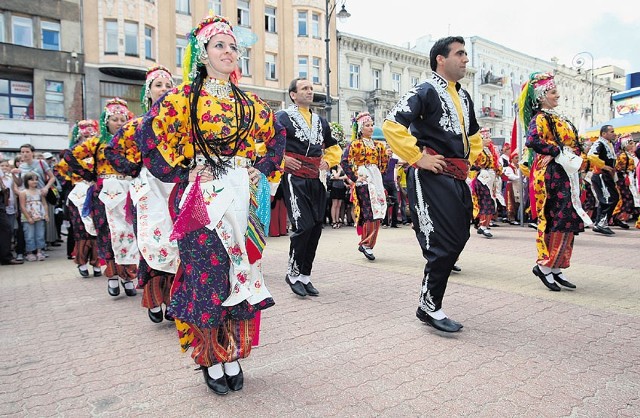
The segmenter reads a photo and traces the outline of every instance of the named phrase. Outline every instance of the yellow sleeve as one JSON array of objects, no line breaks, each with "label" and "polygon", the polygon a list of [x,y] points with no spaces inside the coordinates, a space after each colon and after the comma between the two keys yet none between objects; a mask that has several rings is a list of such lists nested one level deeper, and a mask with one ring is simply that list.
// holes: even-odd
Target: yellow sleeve
[{"label": "yellow sleeve", "polygon": [[422,153],[417,146],[417,139],[409,133],[408,129],[399,123],[388,120],[385,120],[382,126],[384,136],[394,153],[402,159],[412,165],[422,158]]},{"label": "yellow sleeve", "polygon": [[600,169],[606,165],[604,161],[600,159],[597,155],[593,154],[591,155],[587,155],[587,159],[589,162],[592,169],[594,168],[599,169]]},{"label": "yellow sleeve", "polygon": [[468,159],[471,164],[473,164],[478,156],[483,150],[482,138],[479,132],[469,137],[470,152]]},{"label": "yellow sleeve", "polygon": [[[194,147],[190,133],[191,125],[189,110],[189,93],[185,91],[185,87],[190,83],[183,83],[177,90],[166,95],[161,103],[158,104],[157,114],[153,119],[151,123],[151,127],[156,138],[152,139],[156,144],[158,150],[168,164],[173,167],[179,166],[186,167],[189,160],[194,157]],[[207,110],[205,105],[198,111],[203,113]]]},{"label": "yellow sleeve", "polygon": [[332,167],[339,164],[341,159],[342,150],[338,144],[329,147],[324,150],[324,154],[323,159],[328,163],[329,167]]}]

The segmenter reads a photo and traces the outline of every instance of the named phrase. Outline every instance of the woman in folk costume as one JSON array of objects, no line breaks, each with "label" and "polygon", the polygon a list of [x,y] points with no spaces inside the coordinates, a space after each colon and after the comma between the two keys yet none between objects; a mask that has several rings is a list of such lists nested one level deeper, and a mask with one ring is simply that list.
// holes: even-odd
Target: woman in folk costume
[{"label": "woman in folk costume", "polygon": [[585,223],[591,226],[592,222],[581,206],[580,199],[579,169],[586,165],[586,156],[579,145],[577,132],[573,124],[552,110],[558,106],[559,95],[552,73],[532,73],[523,87],[519,100],[520,115],[523,126],[527,127],[526,146],[535,152],[530,171],[532,186],[531,203],[532,215],[537,217],[537,259],[533,272],[547,288],[553,291],[561,291],[559,284],[572,289],[577,287],[567,280],[562,270],[569,267],[574,241],[574,236],[584,231]]},{"label": "woman in folk costume", "polygon": [[478,226],[477,233],[491,239],[493,236],[489,230],[493,218],[496,214],[496,201],[498,192],[501,188],[500,176],[503,172],[496,152],[491,140],[490,132],[488,128],[482,128],[480,131],[483,143],[483,151],[479,154],[470,171],[473,208],[473,215],[474,219],[478,219]]},{"label": "woman in folk costume", "polygon": [[87,198],[82,214],[91,213],[97,233],[98,254],[106,263],[105,275],[108,279],[108,293],[112,296],[120,295],[120,281],[127,296],[136,296],[134,280],[136,273],[139,255],[132,224],[126,219],[125,208],[131,178],[120,173],[109,163],[104,154],[106,146],[113,136],[131,117],[126,101],[115,97],[107,102],[100,118],[100,137],[92,137],[75,146],[65,155],[65,159],[73,173],[77,174],[85,180],[96,182],[87,191]]},{"label": "woman in folk costume", "polygon": [[369,112],[361,112],[353,121],[353,131],[352,140],[345,150],[342,157],[341,166],[348,178],[355,183],[353,200],[356,225],[360,238],[358,249],[370,261],[376,260],[373,252],[381,222],[385,217],[387,206],[384,186],[381,173],[385,171],[388,163],[388,158],[384,143],[380,141],[375,141],[371,138],[374,128],[373,120]]},{"label": "woman in folk costume", "polygon": [[[69,216],[70,234],[75,242],[74,250],[76,263],[82,277],[89,277],[88,263],[92,266],[94,278],[102,275],[98,257],[95,226],[92,218],[89,214],[83,215],[84,206],[86,201],[87,191],[92,184],[70,170],[68,163],[63,158],[58,164],[58,172],[64,180],[63,188],[70,188],[65,202]],[[71,134],[69,148],[63,154],[69,153],[72,148],[88,139],[97,135],[99,128],[97,120],[81,120],[74,127]]]},{"label": "woman in folk costume", "polygon": [[518,225],[521,223],[517,221],[520,205],[522,200],[522,184],[519,166],[519,155],[517,150],[510,153],[509,164],[503,168],[503,174],[507,179],[507,184],[505,190],[505,196],[507,220],[510,225]]},{"label": "woman in folk costume", "polygon": [[[142,120],[142,116],[128,122],[113,138],[105,150],[105,156],[119,173],[133,177],[129,190],[132,201],[132,214],[138,247],[141,255],[137,269],[138,286],[144,289],[141,305],[147,309],[150,320],[155,323],[163,322],[162,304],[169,305],[171,286],[178,267],[178,250],[176,241],[169,240],[173,225],[167,201],[175,184],[164,183],[153,176],[143,164],[138,144],[134,141],[147,139],[134,135]],[[149,68],[141,94],[141,104],[145,113],[164,94],[174,87],[172,75],[168,69],[160,65]],[[173,320],[165,308],[164,319]]]},{"label": "woman in folk costume", "polygon": [[173,285],[168,313],[175,318],[183,351],[192,348],[192,357],[203,371],[205,384],[220,395],[243,388],[243,373],[237,360],[250,355],[256,311],[272,306],[274,302],[264,283],[261,266],[261,258],[265,235],[260,216],[269,213],[269,186],[265,176],[272,176],[278,181],[285,145],[284,131],[275,124],[273,112],[260,98],[238,88],[236,75],[239,52],[237,37],[227,19],[217,16],[208,16],[191,32],[183,66],[185,82],[155,103],[136,132],[136,142],[141,149],[143,160],[151,173],[162,181],[177,183],[168,205],[176,215],[172,236],[177,239],[180,257],[180,268]]},{"label": "woman in folk costume", "polygon": [[620,150],[617,157],[615,165],[616,177],[616,184],[620,197],[613,213],[611,224],[625,229],[629,229],[629,225],[625,222],[639,209],[635,206],[639,199],[638,192],[635,182],[635,163],[633,153],[635,148],[635,144],[630,134],[620,137]]}]

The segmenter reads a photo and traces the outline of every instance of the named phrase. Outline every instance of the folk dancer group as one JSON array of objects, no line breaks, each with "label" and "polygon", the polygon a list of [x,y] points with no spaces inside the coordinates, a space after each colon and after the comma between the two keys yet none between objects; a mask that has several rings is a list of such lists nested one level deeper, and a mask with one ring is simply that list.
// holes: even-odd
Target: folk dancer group
[{"label": "folk dancer group", "polygon": [[[152,321],[175,320],[180,343],[203,372],[205,384],[219,395],[242,389],[244,380],[239,360],[250,356],[256,313],[275,304],[262,275],[262,257],[271,199],[280,184],[292,231],[285,281],[299,297],[320,296],[310,277],[323,225],[326,194],[319,172],[340,164],[354,185],[359,238],[358,249],[371,261],[380,223],[387,211],[382,176],[389,159],[383,145],[372,139],[373,120],[366,111],[354,119],[354,138],[342,153],[325,119],[312,111],[313,84],[299,77],[288,86],[292,106],[275,113],[256,95],[238,88],[237,62],[242,51],[230,22],[220,16],[207,16],[191,31],[183,65],[184,83],[174,87],[172,74],[161,65],[148,70],[141,98],[145,113],[134,119],[123,99],[108,100],[99,121],[79,121],[59,168],[73,187],[68,199],[76,245],[76,262],[81,276],[102,275],[97,259],[104,260],[108,294],[118,297],[121,284],[127,297],[136,295],[135,277],[144,293],[142,303]],[[407,172],[407,189],[412,223],[426,262],[416,315],[418,319],[439,330],[455,333],[464,327],[444,313],[443,300],[450,274],[469,237],[475,206],[468,180],[470,167],[478,168],[476,200],[483,236],[495,201],[491,179],[481,173],[498,162],[476,121],[473,102],[459,82],[465,75],[468,60],[463,37],[449,37],[438,40],[429,53],[433,76],[404,95],[384,120],[383,131],[392,151],[411,165]],[[538,258],[533,271],[550,290],[574,286],[561,272],[569,266],[573,237],[591,221],[580,207],[578,171],[587,159],[598,166],[598,146],[589,158],[582,154],[572,125],[552,111],[559,97],[551,74],[534,73],[522,91],[523,120],[528,128],[526,145],[536,153],[531,170],[538,223]],[[629,154],[615,169],[634,172]],[[631,210],[622,204],[617,211],[621,220]],[[607,217],[609,206],[600,209]]]}]

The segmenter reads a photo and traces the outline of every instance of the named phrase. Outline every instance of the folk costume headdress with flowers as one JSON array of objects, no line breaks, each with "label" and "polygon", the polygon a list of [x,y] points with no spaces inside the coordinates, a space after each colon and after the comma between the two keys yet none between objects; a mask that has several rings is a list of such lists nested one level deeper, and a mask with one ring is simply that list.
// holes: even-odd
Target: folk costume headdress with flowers
[{"label": "folk costume headdress with flowers", "polygon": [[143,111],[147,112],[152,104],[151,101],[151,85],[155,79],[160,78],[165,78],[171,81],[172,85],[174,85],[173,77],[170,71],[165,67],[161,65],[151,67],[147,70],[145,83],[141,91],[141,95],[140,100]]},{"label": "folk costume headdress with flowers", "polygon": [[369,112],[362,112],[357,114],[355,118],[352,119],[352,139],[360,138],[362,134],[362,130],[366,122],[372,122],[373,120]]},{"label": "folk costume headdress with flowers", "polygon": [[540,109],[540,104],[541,100],[548,91],[556,88],[556,86],[553,74],[546,72],[533,72],[530,76],[528,81],[523,84],[520,96],[518,101],[520,118],[523,125],[522,126],[526,128],[528,126],[536,111]]},{"label": "folk costume headdress with flowers", "polygon": [[80,142],[81,137],[89,138],[88,137],[96,136],[99,130],[99,123],[95,120],[90,119],[88,120],[81,120],[75,124],[70,137],[69,148],[71,148]]},{"label": "folk costume headdress with flowers", "polygon": [[128,120],[132,118],[132,113],[129,111],[127,102],[124,100],[116,97],[106,102],[104,109],[100,117],[100,142],[105,144],[109,142],[113,135],[108,131],[107,122],[109,118],[114,115],[124,115]]},{"label": "folk costume headdress with flowers", "polygon": [[[183,72],[187,81],[191,82],[189,101],[193,143],[198,149],[197,153],[204,157],[208,169],[215,177],[224,173],[230,165],[227,156],[235,155],[240,147],[247,139],[255,119],[255,110],[251,98],[236,85],[240,74],[238,67],[229,76],[229,80],[220,80],[208,76],[206,66],[210,64],[206,48],[211,38],[216,35],[223,34],[230,36],[238,48],[238,55],[241,48],[237,43],[237,33],[226,18],[219,16],[207,16],[191,31],[183,62]],[[227,101],[234,106],[235,121],[228,124],[235,127],[228,135],[216,134],[214,140],[207,140],[205,135],[201,129],[200,122],[197,117],[198,111],[198,99],[203,88],[210,96],[222,101]],[[192,163],[195,167],[195,158]]]}]

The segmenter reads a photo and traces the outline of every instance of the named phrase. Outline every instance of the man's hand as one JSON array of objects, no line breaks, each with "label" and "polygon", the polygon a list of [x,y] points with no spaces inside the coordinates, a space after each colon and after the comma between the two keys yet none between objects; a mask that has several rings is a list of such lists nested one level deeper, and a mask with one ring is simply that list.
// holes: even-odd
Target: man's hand
[{"label": "man's hand", "polygon": [[300,161],[294,158],[289,156],[285,156],[284,158],[285,162],[285,168],[290,169],[294,171],[298,170],[301,168],[302,164]]},{"label": "man's hand", "polygon": [[432,155],[423,150],[423,156],[414,164],[422,169],[428,170],[434,173],[438,174],[442,172],[446,166],[446,162],[444,160],[444,156],[440,155]]},{"label": "man's hand", "polygon": [[46,186],[44,186],[40,191],[41,196],[45,196],[45,198],[47,194],[49,190],[50,189]]},{"label": "man's hand", "polygon": [[325,170],[325,171],[329,170],[329,168],[328,164],[325,160],[321,160],[320,164],[319,165],[319,170]]}]

